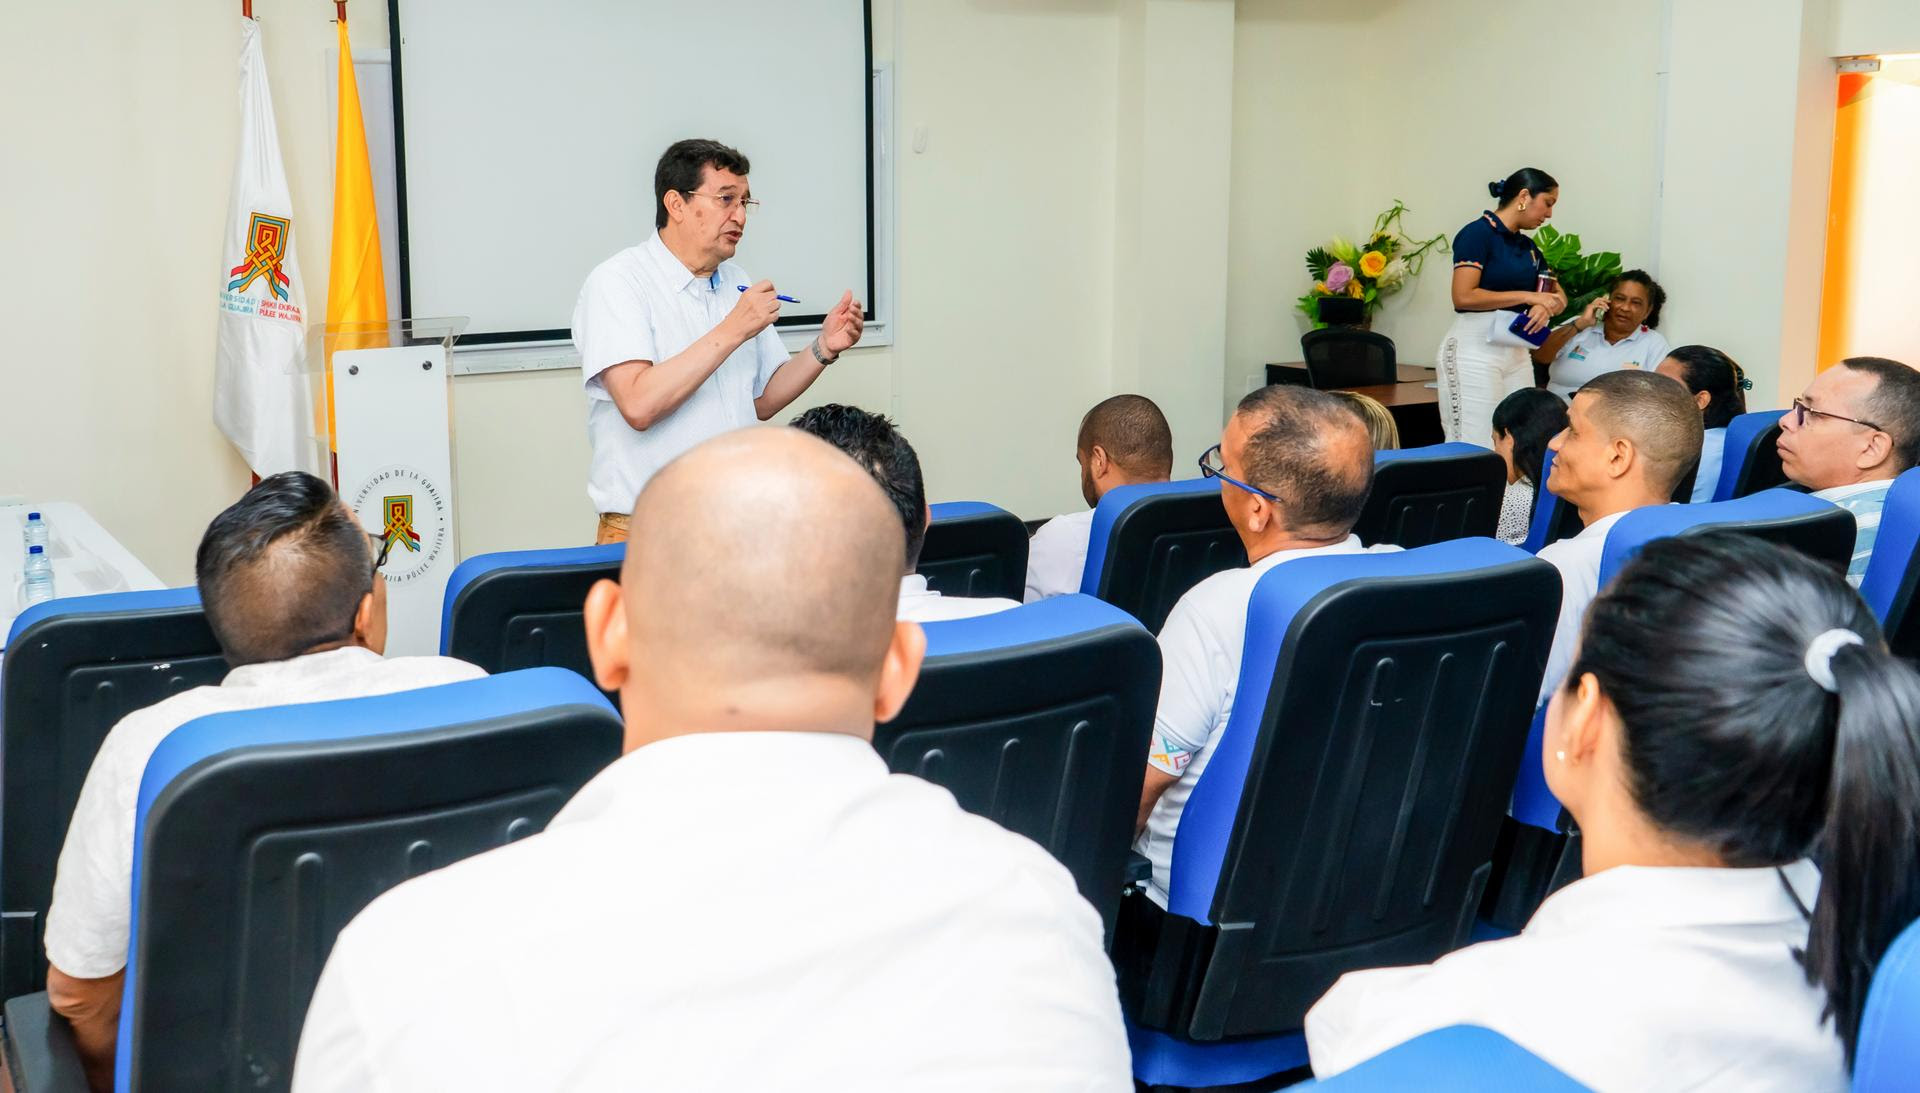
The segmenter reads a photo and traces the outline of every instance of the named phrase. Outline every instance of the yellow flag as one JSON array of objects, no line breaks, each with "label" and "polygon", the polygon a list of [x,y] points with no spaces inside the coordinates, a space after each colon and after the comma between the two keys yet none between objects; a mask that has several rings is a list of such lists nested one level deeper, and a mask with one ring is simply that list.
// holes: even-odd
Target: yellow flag
[{"label": "yellow flag", "polygon": [[[330,361],[332,349],[372,347],[384,343],[384,325],[387,321],[386,294],[371,169],[346,20],[337,20],[338,54],[338,99],[332,236],[326,319],[329,329],[326,381],[329,446],[337,451],[337,439],[333,425],[333,394]],[[341,327],[380,324],[364,333],[340,334]]]}]

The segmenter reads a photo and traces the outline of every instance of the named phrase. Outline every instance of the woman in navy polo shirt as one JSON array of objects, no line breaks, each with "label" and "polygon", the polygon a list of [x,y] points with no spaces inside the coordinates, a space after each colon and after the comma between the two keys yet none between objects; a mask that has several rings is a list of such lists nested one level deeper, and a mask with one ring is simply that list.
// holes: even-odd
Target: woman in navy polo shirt
[{"label": "woman in navy polo shirt", "polygon": [[1542,292],[1540,277],[1547,269],[1540,251],[1526,232],[1549,220],[1558,197],[1558,184],[1549,174],[1534,168],[1524,168],[1488,187],[1498,206],[1462,228],[1453,240],[1454,264],[1451,294],[1456,316],[1437,353],[1438,392],[1445,439],[1490,446],[1492,411],[1508,393],[1534,385],[1529,345],[1506,331],[1512,315],[1495,316],[1494,312],[1524,314],[1528,332],[1541,331],[1568,303],[1556,285]]}]

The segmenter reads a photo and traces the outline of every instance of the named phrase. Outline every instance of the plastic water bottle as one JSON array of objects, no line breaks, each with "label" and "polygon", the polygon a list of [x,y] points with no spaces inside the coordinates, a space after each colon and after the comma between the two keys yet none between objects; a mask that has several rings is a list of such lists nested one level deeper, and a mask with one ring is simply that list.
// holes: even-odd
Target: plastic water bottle
[{"label": "plastic water bottle", "polygon": [[36,544],[28,547],[24,572],[25,602],[29,606],[55,598],[53,568],[43,545]]},{"label": "plastic water bottle", "polygon": [[46,547],[50,545],[50,528],[39,511],[29,511],[23,529],[24,546],[30,548],[36,545]]}]

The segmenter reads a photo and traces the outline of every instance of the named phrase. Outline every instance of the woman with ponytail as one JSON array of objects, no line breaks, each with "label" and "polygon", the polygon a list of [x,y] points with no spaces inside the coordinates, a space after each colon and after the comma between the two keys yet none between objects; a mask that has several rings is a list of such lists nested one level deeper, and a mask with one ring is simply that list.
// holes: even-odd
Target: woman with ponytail
[{"label": "woman with ponytail", "polygon": [[1655,541],[1591,605],[1576,663],[1549,705],[1542,759],[1549,785],[1580,825],[1583,878],[1550,896],[1519,936],[1469,947],[1428,966],[1357,972],[1342,978],[1307,1016],[1306,1033],[1316,1074],[1333,1073],[1425,1031],[1466,1022],[1494,1028],[1596,1090],[1845,1090],[1873,968],[1901,929],[1920,914],[1920,672],[1889,654],[1871,612],[1835,572],[1783,548],[1723,532]]},{"label": "woman with ponytail", "polygon": [[1701,410],[1705,432],[1691,502],[1708,501],[1712,499],[1723,462],[1726,427],[1733,418],[1747,412],[1744,391],[1752,386],[1736,362],[1720,350],[1702,345],[1687,345],[1671,349],[1655,370],[1686,385]]},{"label": "woman with ponytail", "polygon": [[1515,319],[1529,335],[1538,336],[1567,305],[1567,298],[1552,281],[1540,250],[1526,233],[1550,219],[1558,197],[1558,184],[1549,174],[1535,168],[1525,168],[1487,186],[1497,205],[1462,228],[1453,239],[1454,263],[1451,294],[1456,317],[1437,353],[1437,383],[1443,430],[1447,441],[1487,445],[1493,410],[1506,395],[1534,384],[1529,344],[1508,329]]}]

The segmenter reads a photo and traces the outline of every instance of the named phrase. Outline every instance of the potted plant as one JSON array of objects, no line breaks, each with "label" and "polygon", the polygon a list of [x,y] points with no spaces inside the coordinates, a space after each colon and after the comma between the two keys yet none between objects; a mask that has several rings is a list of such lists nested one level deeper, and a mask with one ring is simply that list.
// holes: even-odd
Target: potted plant
[{"label": "potted plant", "polygon": [[1570,321],[1596,298],[1607,291],[1622,270],[1621,254],[1614,252],[1603,252],[1587,255],[1581,254],[1581,237],[1576,233],[1563,233],[1544,223],[1533,236],[1547,265],[1554,273],[1568,300],[1567,308],[1561,313],[1561,321]]}]

